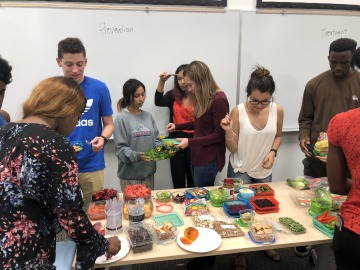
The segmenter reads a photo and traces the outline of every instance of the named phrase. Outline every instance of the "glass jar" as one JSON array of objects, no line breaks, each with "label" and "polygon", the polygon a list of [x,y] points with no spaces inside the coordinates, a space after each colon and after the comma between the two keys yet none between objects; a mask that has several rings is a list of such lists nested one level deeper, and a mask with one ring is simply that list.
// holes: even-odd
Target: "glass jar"
[{"label": "glass jar", "polygon": [[[144,198],[144,211],[145,219],[151,217],[153,212],[153,205],[151,197],[151,193],[149,196],[145,197]],[[129,197],[124,195],[123,214],[123,215],[125,219],[129,220],[129,210],[128,203],[135,204],[135,200],[139,198],[137,197]]]}]

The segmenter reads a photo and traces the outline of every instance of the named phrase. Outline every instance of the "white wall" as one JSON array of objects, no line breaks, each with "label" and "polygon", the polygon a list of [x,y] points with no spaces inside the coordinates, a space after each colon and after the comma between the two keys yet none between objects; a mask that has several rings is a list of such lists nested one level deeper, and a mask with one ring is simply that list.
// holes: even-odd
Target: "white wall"
[{"label": "white wall", "polygon": [[[298,145],[298,132],[287,132],[283,134],[283,139],[282,144],[279,150],[273,170],[273,181],[283,181],[292,176],[302,175],[303,169],[302,163],[303,155]],[[117,159],[114,153],[114,148],[113,141],[109,141],[109,142],[105,149],[106,168],[105,171],[105,186],[115,188],[120,190],[119,180],[116,175],[117,169]],[[171,176],[169,166],[169,160],[157,162],[157,172],[155,176],[155,189],[163,189],[172,188]],[[255,10],[256,0],[228,0],[228,9],[231,10],[245,10],[243,11]],[[217,179],[222,179],[226,177],[226,174],[227,162],[222,172],[218,175]]]}]

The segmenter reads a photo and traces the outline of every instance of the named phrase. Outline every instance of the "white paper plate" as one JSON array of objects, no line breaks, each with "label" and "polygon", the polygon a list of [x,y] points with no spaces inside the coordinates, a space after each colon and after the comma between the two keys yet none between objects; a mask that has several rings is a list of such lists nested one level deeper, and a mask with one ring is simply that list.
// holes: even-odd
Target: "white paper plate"
[{"label": "white paper plate", "polygon": [[215,231],[211,229],[205,228],[197,227],[195,228],[199,231],[199,235],[198,237],[192,244],[188,245],[183,244],[180,239],[180,238],[184,236],[184,231],[183,231],[178,234],[177,241],[178,245],[182,248],[188,251],[198,253],[204,253],[212,251],[216,249],[221,245],[222,241],[221,236]]},{"label": "white paper plate", "polygon": [[[95,264],[99,265],[108,264],[119,260],[123,258],[128,254],[130,250],[130,246],[128,240],[122,237],[118,237],[121,242],[121,248],[119,252],[115,255],[108,259],[107,259],[105,255],[103,255],[101,256],[96,259]],[[107,236],[107,238],[109,237],[111,236]]]}]

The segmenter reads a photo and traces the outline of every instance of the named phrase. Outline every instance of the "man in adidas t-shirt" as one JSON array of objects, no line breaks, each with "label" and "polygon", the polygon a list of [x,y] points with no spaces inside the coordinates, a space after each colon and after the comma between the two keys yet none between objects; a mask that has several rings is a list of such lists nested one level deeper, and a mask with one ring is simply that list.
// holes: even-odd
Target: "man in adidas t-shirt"
[{"label": "man in adidas t-shirt", "polygon": [[85,76],[84,72],[87,62],[85,47],[78,38],[67,38],[59,42],[58,47],[58,56],[56,60],[58,64],[62,69],[65,77],[70,77],[79,83],[82,88],[87,99],[85,111],[79,120],[75,129],[68,137],[69,141],[73,144],[77,144],[82,150],[78,152],[79,172],[79,179],[83,193],[84,199],[86,206],[91,200],[91,196],[93,192],[103,189],[105,161],[104,158],[104,147],[114,130],[114,125],[112,115],[113,114],[110,93],[106,85],[101,81]]}]

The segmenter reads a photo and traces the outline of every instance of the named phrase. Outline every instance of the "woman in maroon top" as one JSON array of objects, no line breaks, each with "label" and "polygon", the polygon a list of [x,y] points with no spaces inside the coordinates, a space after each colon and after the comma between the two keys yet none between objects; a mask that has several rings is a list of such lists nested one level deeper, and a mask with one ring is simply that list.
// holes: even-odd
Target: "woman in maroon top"
[{"label": "woman in maroon top", "polygon": [[189,130],[194,129],[194,134],[193,138],[177,138],[180,142],[179,147],[183,149],[189,147],[191,148],[191,168],[195,186],[203,187],[206,186],[213,186],[217,172],[223,169],[225,162],[225,154],[226,150],[225,143],[225,133],[220,124],[221,121],[229,111],[229,104],[225,94],[216,83],[207,65],[200,61],[193,61],[184,69],[184,79],[189,91],[188,95],[194,107],[194,111],[195,121],[187,123],[179,124],[169,123],[167,127],[167,131],[180,130]]}]

